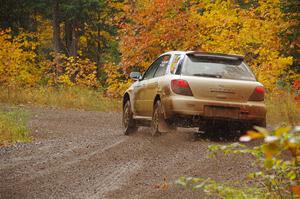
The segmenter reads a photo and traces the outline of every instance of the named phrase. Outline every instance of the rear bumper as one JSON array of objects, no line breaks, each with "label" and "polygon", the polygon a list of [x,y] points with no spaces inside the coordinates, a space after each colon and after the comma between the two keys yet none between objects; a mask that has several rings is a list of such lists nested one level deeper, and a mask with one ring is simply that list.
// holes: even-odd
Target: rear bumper
[{"label": "rear bumper", "polygon": [[[230,102],[207,100],[197,99],[193,97],[185,96],[175,95],[167,97],[163,101],[164,109],[166,119],[171,119],[177,116],[193,116],[202,117],[208,119],[222,119],[229,120],[246,121],[265,122],[266,118],[266,107],[264,102]],[[232,112],[230,112],[221,116],[215,116],[211,114],[208,114],[205,107],[220,107],[228,109],[233,109],[237,111],[237,113],[233,115]]]}]

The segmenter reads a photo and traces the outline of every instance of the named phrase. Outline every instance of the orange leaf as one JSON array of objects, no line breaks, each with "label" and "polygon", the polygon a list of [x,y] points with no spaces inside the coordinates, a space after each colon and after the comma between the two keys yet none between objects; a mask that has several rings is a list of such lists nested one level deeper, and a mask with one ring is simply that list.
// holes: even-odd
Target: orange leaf
[{"label": "orange leaf", "polygon": [[297,195],[299,198],[300,196],[300,187],[298,184],[297,186],[293,186],[292,189],[293,193]]},{"label": "orange leaf", "polygon": [[298,148],[296,152],[296,155],[299,156],[300,156],[300,149]]},{"label": "orange leaf", "polygon": [[253,139],[259,139],[264,137],[264,135],[258,132],[253,131],[249,131],[248,130],[247,135]]}]

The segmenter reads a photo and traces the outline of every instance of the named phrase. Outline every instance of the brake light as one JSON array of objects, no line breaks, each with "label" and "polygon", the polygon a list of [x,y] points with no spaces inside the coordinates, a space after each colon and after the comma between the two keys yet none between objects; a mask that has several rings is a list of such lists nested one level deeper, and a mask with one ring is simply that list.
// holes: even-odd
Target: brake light
[{"label": "brake light", "polygon": [[254,91],[250,97],[250,99],[248,100],[253,101],[263,101],[264,99],[265,90],[264,87],[260,86],[257,86]]},{"label": "brake light", "polygon": [[187,81],[180,79],[175,79],[177,80],[172,80],[171,83],[171,87],[173,92],[177,94],[191,96],[193,96],[192,92],[189,85]]},{"label": "brake light", "polygon": [[264,94],[265,92],[265,91],[264,87],[260,86],[259,86],[255,88],[255,92],[259,94]]}]

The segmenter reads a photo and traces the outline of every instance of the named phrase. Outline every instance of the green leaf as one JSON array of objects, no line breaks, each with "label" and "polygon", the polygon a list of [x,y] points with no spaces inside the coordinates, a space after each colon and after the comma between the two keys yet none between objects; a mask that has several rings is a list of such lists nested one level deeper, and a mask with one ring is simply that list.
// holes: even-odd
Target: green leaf
[{"label": "green leaf", "polygon": [[289,127],[279,127],[281,128],[277,128],[275,131],[275,135],[279,137],[283,135],[284,134],[288,133],[289,132],[291,128]]},{"label": "green leaf", "polygon": [[262,150],[265,154],[267,157],[271,157],[279,153],[280,151],[280,147],[277,143],[271,142],[273,143],[269,143],[263,144],[262,149]]},{"label": "green leaf", "polygon": [[297,176],[298,175],[294,172],[296,171],[290,171],[287,175],[287,177],[291,180],[295,180]]},{"label": "green leaf", "polygon": [[265,137],[271,133],[265,128],[257,126],[255,126],[254,129],[255,129],[259,132],[263,134]]},{"label": "green leaf", "polygon": [[181,185],[185,187],[187,186],[187,184],[186,177],[181,177],[177,180],[176,181],[175,183],[179,185]]},{"label": "green leaf", "polygon": [[265,168],[270,169],[273,167],[274,163],[274,159],[270,158],[269,158],[265,160],[264,163]]}]

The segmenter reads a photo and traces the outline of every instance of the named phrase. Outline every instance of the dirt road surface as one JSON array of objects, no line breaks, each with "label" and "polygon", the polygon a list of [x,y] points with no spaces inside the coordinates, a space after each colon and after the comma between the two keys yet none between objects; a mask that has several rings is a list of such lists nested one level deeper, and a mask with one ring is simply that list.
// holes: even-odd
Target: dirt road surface
[{"label": "dirt road surface", "polygon": [[147,128],[142,128],[136,133],[129,136],[123,136],[121,128],[121,113],[90,112],[70,110],[60,110],[40,108],[30,108],[29,110],[32,114],[30,125],[34,139],[32,143],[19,144],[6,148],[0,148],[0,198],[123,198],[202,198],[204,193],[198,192],[194,193],[180,187],[174,183],[180,176],[194,176],[209,177],[221,181],[243,181],[251,163],[251,159],[234,156],[229,157],[219,156],[215,158],[209,158],[207,148],[210,144],[217,143],[225,144],[229,141],[212,141],[212,139],[192,139],[196,129],[189,130],[181,129],[177,131],[164,134],[158,137],[152,137]]}]

